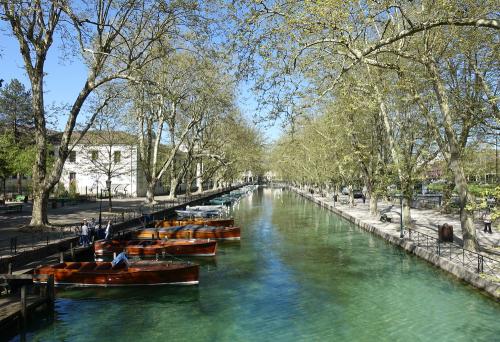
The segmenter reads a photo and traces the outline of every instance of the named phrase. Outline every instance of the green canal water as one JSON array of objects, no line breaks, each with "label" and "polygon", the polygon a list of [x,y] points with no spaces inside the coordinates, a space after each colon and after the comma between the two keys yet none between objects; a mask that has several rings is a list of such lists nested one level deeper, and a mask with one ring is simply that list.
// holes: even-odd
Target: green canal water
[{"label": "green canal water", "polygon": [[242,228],[242,242],[220,243],[218,257],[203,262],[199,286],[122,289],[59,290],[54,317],[38,320],[26,335],[26,340],[43,341],[340,341],[500,341],[500,305],[443,272],[366,232],[290,192],[260,188],[252,195],[243,199],[234,209],[235,220]]}]

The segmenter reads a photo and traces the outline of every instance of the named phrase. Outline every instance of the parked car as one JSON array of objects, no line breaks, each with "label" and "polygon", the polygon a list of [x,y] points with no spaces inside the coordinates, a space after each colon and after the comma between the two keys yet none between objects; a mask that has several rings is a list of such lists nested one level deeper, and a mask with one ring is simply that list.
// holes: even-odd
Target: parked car
[{"label": "parked car", "polygon": [[353,190],[353,197],[356,198],[362,198],[363,196],[362,190]]}]

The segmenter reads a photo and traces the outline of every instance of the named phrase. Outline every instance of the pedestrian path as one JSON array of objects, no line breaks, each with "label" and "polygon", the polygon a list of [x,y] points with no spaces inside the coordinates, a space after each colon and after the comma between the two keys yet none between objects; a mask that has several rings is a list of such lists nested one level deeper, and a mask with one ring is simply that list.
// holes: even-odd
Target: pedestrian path
[{"label": "pedestrian path", "polygon": [[34,249],[69,235],[75,235],[74,227],[81,224],[82,220],[94,218],[98,221],[100,211],[103,225],[107,219],[111,219],[115,222],[120,222],[147,213],[161,210],[216,193],[223,191],[225,189],[215,189],[189,195],[180,195],[173,199],[166,196],[155,196],[155,205],[147,205],[145,197],[117,199],[113,199],[112,206],[112,212],[108,212],[108,204],[107,199],[93,202],[83,202],[76,205],[68,205],[61,207],[48,209],[49,222],[55,228],[42,232],[35,232],[23,228],[30,223],[32,204],[28,203],[24,205],[23,211],[19,214],[0,214],[0,255],[8,255],[13,254],[11,238],[16,238],[16,252],[28,249]]},{"label": "pedestrian path", "polygon": [[[436,210],[420,209],[411,209],[413,225],[410,236],[409,229],[405,231],[404,239],[400,239],[400,223],[399,218],[400,206],[389,202],[379,201],[378,206],[378,212],[387,210],[393,218],[393,222],[381,222],[379,213],[376,217],[370,215],[368,203],[362,203],[361,199],[355,201],[355,206],[347,205],[347,196],[343,196],[338,202],[334,202],[332,198],[326,197],[316,194],[312,195],[307,191],[292,187],[292,190],[309,199],[340,214],[361,227],[372,232],[397,245],[421,257],[494,296],[498,300],[500,296],[500,251],[499,247],[500,233],[494,229],[493,234],[483,233],[483,226],[480,222],[476,222],[477,236],[481,251],[477,253],[465,250],[460,246],[462,241],[462,233],[458,215],[448,214],[443,214]],[[438,241],[438,226],[447,223],[453,225],[454,243],[444,243]]]},{"label": "pedestrian path", "polygon": [[[355,206],[352,207],[346,204],[341,204],[341,202],[346,202],[347,196],[338,202],[334,202],[332,198],[325,197],[320,195],[312,195],[316,198],[329,205],[334,206],[338,209],[375,226],[380,229],[395,236],[399,236],[400,230],[399,216],[401,211],[400,205],[395,205],[386,201],[378,201],[378,212],[390,209],[389,212],[393,218],[393,222],[380,222],[380,214],[375,217],[370,215],[368,200],[364,204],[361,199],[355,199]],[[411,209],[411,215],[414,229],[426,234],[437,236],[438,232],[438,226],[447,223],[453,226],[453,232],[457,242],[462,243],[462,233],[459,215],[453,214],[443,214],[437,210],[429,209]],[[476,232],[478,241],[481,251],[500,261],[500,232],[494,229],[492,234],[483,232],[483,226],[482,222],[476,222]]]}]

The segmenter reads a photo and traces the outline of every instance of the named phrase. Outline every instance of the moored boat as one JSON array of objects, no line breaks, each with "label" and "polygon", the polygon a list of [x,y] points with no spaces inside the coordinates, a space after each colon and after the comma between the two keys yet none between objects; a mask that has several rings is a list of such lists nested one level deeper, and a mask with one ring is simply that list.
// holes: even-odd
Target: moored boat
[{"label": "moored boat", "polygon": [[154,238],[165,239],[163,238],[172,239],[183,239],[187,238],[204,239],[235,240],[240,240],[240,227],[228,226],[229,227],[215,226],[187,225],[185,226],[181,226],[164,228],[154,229],[143,229],[135,232],[134,237],[141,239],[150,239]]},{"label": "moored boat", "polygon": [[172,220],[164,220],[155,222],[155,227],[167,227],[182,226],[192,224],[196,225],[219,226],[225,226],[225,227],[234,225],[234,218],[215,218],[209,219],[198,218],[194,219]]},{"label": "moored boat", "polygon": [[90,287],[96,286],[103,287],[135,286],[152,285],[193,285],[199,283],[199,265],[188,263],[160,262],[148,261],[149,262],[138,261],[127,265],[123,263],[113,266],[112,262],[65,262],[53,265],[43,266],[39,267],[34,270],[35,282],[44,282],[43,275],[54,275],[55,285],[61,286],[68,285]]},{"label": "moored boat", "polygon": [[217,244],[215,240],[203,239],[192,239],[162,240],[156,239],[154,240],[100,240],[95,242],[94,246],[94,250],[96,257],[100,257],[124,251],[130,256],[147,256],[164,255],[187,256],[215,256]]},{"label": "moored boat", "polygon": [[221,211],[217,210],[175,210],[176,214],[180,217],[195,218],[208,218],[215,217],[219,216],[223,214]]}]

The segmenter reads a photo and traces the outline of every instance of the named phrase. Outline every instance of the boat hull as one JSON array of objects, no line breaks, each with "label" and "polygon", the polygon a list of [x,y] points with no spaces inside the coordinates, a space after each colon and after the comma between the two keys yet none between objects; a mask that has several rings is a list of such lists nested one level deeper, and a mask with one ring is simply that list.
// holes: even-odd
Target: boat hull
[{"label": "boat hull", "polygon": [[141,239],[149,239],[153,238],[166,239],[184,239],[188,238],[201,239],[234,240],[240,240],[241,232],[240,227],[228,227],[206,226],[181,226],[179,227],[172,227],[156,229],[145,229],[135,232],[135,237]]},{"label": "boat hull", "polygon": [[[55,286],[62,286],[67,285],[89,287],[110,287],[133,286],[166,285],[194,285],[199,283],[199,266],[195,264],[182,264],[159,262],[145,264],[138,262],[131,264],[128,268],[124,267],[112,267],[110,262],[67,262],[49,266],[37,267],[34,271],[34,276],[43,276],[54,275]],[[43,282],[45,281],[41,278],[35,277],[35,282]]]},{"label": "boat hull", "polygon": [[99,257],[124,251],[131,256],[148,257],[159,255],[192,256],[215,256],[217,245],[216,241],[207,239],[183,239],[181,240],[126,240],[96,241],[94,247],[95,255]]}]

